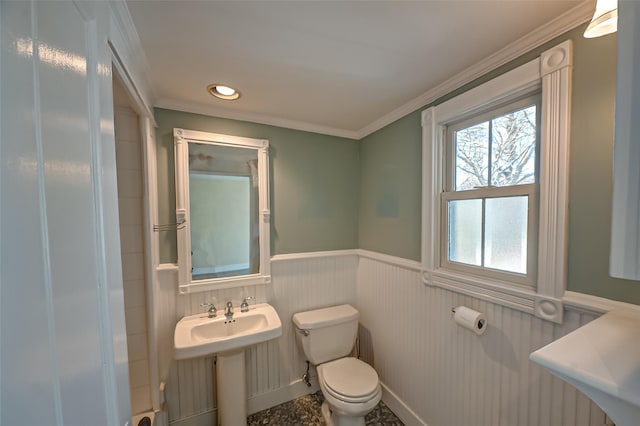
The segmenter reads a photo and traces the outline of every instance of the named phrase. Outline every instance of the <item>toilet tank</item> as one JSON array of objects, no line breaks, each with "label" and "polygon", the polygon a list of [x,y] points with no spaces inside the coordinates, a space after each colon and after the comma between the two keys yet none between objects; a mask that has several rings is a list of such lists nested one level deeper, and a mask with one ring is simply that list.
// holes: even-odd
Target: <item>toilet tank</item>
[{"label": "toilet tank", "polygon": [[330,307],[297,313],[293,315],[293,322],[296,328],[296,339],[307,360],[315,365],[346,356],[350,353],[353,348],[357,334],[359,313],[354,307],[348,304]]}]

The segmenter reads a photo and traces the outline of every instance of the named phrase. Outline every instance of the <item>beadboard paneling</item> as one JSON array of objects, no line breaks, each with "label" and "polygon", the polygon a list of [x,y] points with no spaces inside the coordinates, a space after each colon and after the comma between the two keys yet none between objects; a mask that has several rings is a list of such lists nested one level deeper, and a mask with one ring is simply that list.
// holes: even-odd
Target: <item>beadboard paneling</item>
[{"label": "beadboard paneling", "polygon": [[[255,303],[268,302],[274,306],[282,321],[283,334],[281,338],[249,348],[246,353],[247,382],[248,398],[257,398],[290,386],[301,378],[305,368],[304,357],[298,352],[291,320],[293,314],[300,311],[342,303],[356,303],[356,286],[358,258],[357,254],[306,258],[279,256],[277,261],[272,262],[272,284],[178,295],[175,270],[169,268],[162,274],[165,288],[163,300],[169,305],[173,297],[175,305],[170,328],[167,332],[173,336],[173,328],[181,317],[205,311],[199,304],[213,302],[220,311],[228,300],[238,309],[243,298],[248,295],[256,297]],[[167,395],[170,422],[174,422],[208,412],[215,408],[215,379],[214,356],[180,361],[169,361]]]},{"label": "beadboard paneling", "polygon": [[[529,353],[594,319],[595,315],[568,310],[563,325],[557,325],[537,318],[529,314],[434,287],[427,287],[421,283],[419,272],[367,258],[360,258],[357,285],[357,300],[361,315],[361,327],[367,330],[370,341],[361,343],[375,355],[375,367],[383,383],[420,418],[405,419],[407,423],[423,422],[431,426],[573,426],[603,426],[605,419],[604,413],[584,395],[528,360]],[[484,335],[479,336],[456,325],[450,308],[462,305],[486,313],[489,327]]]},{"label": "beadboard paneling", "polygon": [[[564,325],[558,325],[536,318],[530,314],[422,284],[418,268],[350,253],[342,256],[318,257],[279,257],[272,265],[272,285],[178,295],[175,269],[159,270],[163,305],[170,318],[165,324],[171,337],[177,320],[183,316],[203,311],[201,303],[212,301],[221,309],[228,299],[237,307],[246,294],[256,295],[256,302],[270,302],[280,314],[284,335],[278,339],[247,350],[247,385],[250,402],[259,399],[275,401],[300,390],[299,381],[305,369],[304,357],[298,351],[290,318],[295,312],[342,303],[353,303],[361,312],[361,357],[373,364],[390,395],[400,403],[398,413],[407,424],[427,424],[431,426],[603,426],[605,414],[586,397],[529,360],[529,353],[593,319],[597,314],[567,309]],[[213,356],[187,361],[168,361],[167,403],[171,422],[197,418],[208,419],[215,408],[215,372]],[[477,336],[453,323],[451,307],[464,305],[487,314],[489,328],[483,336]]]}]

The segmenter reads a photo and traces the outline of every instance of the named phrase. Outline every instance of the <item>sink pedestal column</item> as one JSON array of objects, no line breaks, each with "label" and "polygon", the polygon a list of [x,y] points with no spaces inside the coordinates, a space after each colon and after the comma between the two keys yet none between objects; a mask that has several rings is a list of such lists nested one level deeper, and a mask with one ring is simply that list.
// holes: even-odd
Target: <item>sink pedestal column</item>
[{"label": "sink pedestal column", "polygon": [[225,352],[217,354],[216,369],[216,386],[217,396],[218,426],[230,426],[245,425],[247,416],[247,395],[246,388],[245,355],[244,349]]}]

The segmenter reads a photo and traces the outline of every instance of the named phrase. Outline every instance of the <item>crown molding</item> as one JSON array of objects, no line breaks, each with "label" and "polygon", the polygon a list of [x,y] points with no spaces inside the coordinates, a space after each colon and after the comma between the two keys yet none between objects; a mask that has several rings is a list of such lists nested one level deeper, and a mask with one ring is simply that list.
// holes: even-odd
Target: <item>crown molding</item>
[{"label": "crown molding", "polygon": [[236,111],[186,102],[170,98],[164,98],[156,102],[156,107],[228,119],[245,121],[303,131],[357,140],[360,139],[358,132],[350,130],[342,129],[294,120],[241,111]]},{"label": "crown molding", "polygon": [[593,16],[594,2],[590,0],[585,1],[549,22],[503,48],[479,62],[390,112],[357,131],[358,139],[363,138],[388,125],[410,113],[427,106],[441,97],[467,84],[493,70],[507,63],[578,26],[590,20]]},{"label": "crown molding", "polygon": [[169,98],[160,99],[155,105],[157,107],[229,119],[246,121],[350,139],[359,140],[375,132],[414,111],[427,106],[442,97],[484,75],[580,25],[592,18],[595,3],[591,0],[586,0],[568,11],[468,68],[358,130],[350,130],[324,126],[306,122],[241,111],[236,111],[191,103]]}]

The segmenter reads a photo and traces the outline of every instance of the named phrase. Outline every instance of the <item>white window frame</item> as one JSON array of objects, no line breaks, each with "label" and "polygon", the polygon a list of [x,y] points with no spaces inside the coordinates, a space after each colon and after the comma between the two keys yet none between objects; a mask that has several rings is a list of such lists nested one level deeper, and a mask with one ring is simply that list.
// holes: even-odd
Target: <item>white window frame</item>
[{"label": "white window frame", "polygon": [[[568,40],[542,53],[540,57],[443,103],[422,112],[423,139],[422,214],[422,279],[426,285],[440,287],[531,313],[541,318],[558,323],[563,321],[563,297],[566,288],[569,144],[572,56],[572,41]],[[442,196],[445,179],[445,141],[447,125],[506,100],[536,92],[542,91],[540,128],[538,240],[536,280],[532,287],[525,287],[509,282],[454,270],[441,265],[442,237]]]},{"label": "white window frame", "polygon": [[[484,276],[492,279],[531,287],[535,284],[537,259],[538,211],[540,136],[539,124],[540,120],[540,92],[535,92],[522,98],[510,99],[504,104],[490,106],[478,114],[474,114],[470,117],[459,120],[447,128],[444,142],[443,191],[441,198],[441,252],[440,265],[444,268]],[[531,105],[536,105],[536,118],[535,179],[534,183],[503,186],[488,186],[465,190],[455,190],[455,146],[454,133],[478,123],[485,122]],[[447,254],[449,250],[449,233],[448,201],[457,200],[485,200],[493,198],[515,197],[516,196],[526,196],[528,201],[527,228],[527,272],[523,274],[481,266],[471,265],[450,260]]]}]

